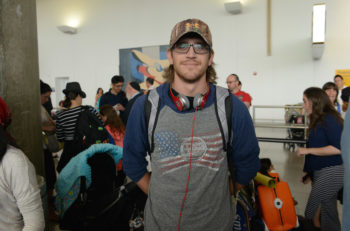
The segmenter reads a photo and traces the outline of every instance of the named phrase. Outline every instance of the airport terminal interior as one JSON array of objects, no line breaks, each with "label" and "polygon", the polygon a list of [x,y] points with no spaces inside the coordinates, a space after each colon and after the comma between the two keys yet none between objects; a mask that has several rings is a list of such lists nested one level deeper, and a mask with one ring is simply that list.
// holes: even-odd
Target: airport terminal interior
[{"label": "airport terminal interior", "polygon": [[[302,170],[304,161],[303,158],[297,157],[295,151],[288,149],[290,148],[282,143],[258,142],[261,149],[260,154],[260,158],[269,158],[272,160],[275,170],[280,176],[282,180],[288,182],[291,192],[294,198],[298,203],[295,208],[297,214],[303,216],[305,209],[307,200],[311,189],[311,185],[309,184],[304,185],[301,181],[302,175]],[[274,128],[257,128],[256,130],[257,136],[264,137],[286,138],[288,135],[286,129]],[[58,231],[60,230],[57,222],[50,222],[50,230]],[[339,216],[342,217],[342,205],[338,202],[338,208]]]},{"label": "airport terminal interior", "polygon": [[[307,122],[298,126],[299,131],[303,131],[301,139],[295,141],[292,133],[296,131],[294,125],[290,121],[291,111],[302,116],[303,94],[304,90],[310,87],[321,87],[327,82],[333,82],[335,74],[343,76],[345,86],[350,86],[350,68],[349,64],[350,44],[350,31],[346,26],[350,19],[350,1],[346,0],[170,0],[30,0],[20,0],[10,1],[0,0],[0,96],[5,99],[13,114],[12,123],[8,130],[16,139],[36,169],[37,175],[44,175],[42,148],[39,98],[40,94],[39,79],[51,86],[51,99],[54,111],[59,110],[61,101],[65,99],[64,90],[69,82],[78,82],[86,95],[81,104],[95,106],[96,92],[99,87],[106,93],[111,89],[111,78],[116,75],[124,76],[123,91],[128,81],[138,82],[141,88],[146,89],[146,78],[154,79],[155,87],[163,83],[163,71],[169,64],[167,57],[171,30],[177,22],[190,18],[198,18],[207,23],[211,31],[214,67],[218,76],[217,86],[228,87],[227,77],[235,73],[241,82],[242,91],[249,93],[251,100],[249,111],[259,143],[260,151],[259,158],[270,158],[274,167],[282,180],[288,183],[295,205],[296,215],[304,216],[307,203],[311,189],[311,184],[303,184],[301,180],[303,175],[304,157],[297,157],[297,149],[305,144]],[[52,219],[47,230],[60,231],[58,222]],[[343,207],[338,201],[338,212],[341,223]],[[195,49],[194,44],[188,44],[190,49]],[[56,167],[58,158],[55,158]]]}]

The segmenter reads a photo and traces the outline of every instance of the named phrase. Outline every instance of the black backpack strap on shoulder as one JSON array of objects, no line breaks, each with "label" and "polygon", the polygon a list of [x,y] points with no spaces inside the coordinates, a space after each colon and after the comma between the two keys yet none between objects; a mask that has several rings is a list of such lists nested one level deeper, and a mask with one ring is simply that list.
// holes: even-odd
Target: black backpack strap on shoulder
[{"label": "black backpack strap on shoulder", "polygon": [[232,128],[232,113],[233,109],[232,102],[232,95],[228,89],[216,86],[215,95],[215,109],[219,125],[223,140],[224,149],[227,155],[228,166],[230,173],[234,190],[236,192],[235,181],[235,173],[233,157],[232,144],[233,133]]},{"label": "black backpack strap on shoulder", "polygon": [[145,103],[145,115],[147,132],[148,140],[148,153],[151,154],[154,150],[154,133],[157,122],[160,109],[160,103],[161,101],[158,93],[156,89],[152,89],[147,93]]},{"label": "black backpack strap on shoulder", "polygon": [[91,106],[86,105],[82,105],[81,108],[81,112],[86,111],[90,111]]}]

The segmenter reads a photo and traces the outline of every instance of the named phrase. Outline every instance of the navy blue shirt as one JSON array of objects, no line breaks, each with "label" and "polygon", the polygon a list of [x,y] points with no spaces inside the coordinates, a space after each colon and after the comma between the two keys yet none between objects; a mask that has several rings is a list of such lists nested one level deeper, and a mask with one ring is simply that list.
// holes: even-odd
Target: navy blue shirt
[{"label": "navy blue shirt", "polygon": [[[307,148],[319,148],[331,145],[340,150],[340,142],[342,130],[342,125],[336,119],[333,115],[329,114],[324,117],[322,122],[317,125],[315,129],[311,130],[307,142]],[[319,170],[323,168],[343,164],[342,160],[341,155],[322,156],[318,156],[310,154],[305,156],[304,172],[312,172],[316,170]]]},{"label": "navy blue shirt", "polygon": [[[232,102],[233,106],[232,119],[233,141],[232,145],[233,151],[233,157],[236,173],[236,181],[244,185],[248,184],[251,179],[256,176],[257,171],[260,169],[260,162],[258,156],[260,151],[251,117],[246,107],[236,96],[232,95]],[[135,182],[139,181],[147,171],[147,162],[145,158],[147,149],[148,139],[145,117],[145,112],[144,108],[145,102],[145,94],[137,99],[133,106],[128,120],[133,122],[128,122],[124,138],[123,151],[123,167],[126,174]],[[169,84],[166,83],[161,85],[156,89],[160,95],[162,106],[165,104],[172,108],[177,113],[194,113],[194,109],[185,111],[178,111],[169,94]],[[210,92],[204,108],[213,104],[215,99],[215,86],[210,83]]]},{"label": "navy blue shirt", "polygon": [[108,92],[102,95],[100,101],[99,105],[100,107],[106,104],[108,104],[112,106],[114,106],[119,103],[120,104],[122,104],[125,108],[128,102],[126,95],[124,91],[120,91],[117,95],[112,94],[110,90]]}]

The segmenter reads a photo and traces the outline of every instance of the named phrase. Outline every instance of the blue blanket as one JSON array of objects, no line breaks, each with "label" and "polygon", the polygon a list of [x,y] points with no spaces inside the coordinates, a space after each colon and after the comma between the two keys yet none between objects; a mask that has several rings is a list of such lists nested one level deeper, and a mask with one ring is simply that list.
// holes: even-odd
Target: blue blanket
[{"label": "blue blanket", "polygon": [[123,149],[118,146],[110,144],[95,144],[71,159],[68,164],[64,167],[57,178],[56,187],[57,196],[56,197],[56,209],[60,217],[62,218],[64,214],[71,205],[76,199],[79,193],[80,189],[80,176],[86,176],[87,189],[91,183],[91,168],[87,161],[92,156],[97,153],[109,153],[113,157],[116,165],[122,157]]}]

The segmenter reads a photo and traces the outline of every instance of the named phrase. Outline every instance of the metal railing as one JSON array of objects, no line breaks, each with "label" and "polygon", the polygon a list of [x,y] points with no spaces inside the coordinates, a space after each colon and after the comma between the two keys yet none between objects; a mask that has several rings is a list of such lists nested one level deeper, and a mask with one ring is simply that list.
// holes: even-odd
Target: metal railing
[{"label": "metal railing", "polygon": [[[279,123],[273,122],[269,123],[265,122],[257,122],[256,115],[256,109],[274,109],[279,108],[284,109],[285,114],[287,110],[296,109],[302,109],[302,105],[285,105],[281,106],[271,105],[254,105],[253,108],[253,115],[252,117],[255,128],[259,127],[262,128],[274,128],[295,129],[303,129],[304,131],[304,139],[302,140],[298,140],[286,138],[277,138],[261,137],[257,137],[259,141],[266,142],[290,143],[303,144],[307,143],[306,142],[306,132],[308,128],[307,123],[308,125],[308,121],[306,113],[304,115],[304,124],[301,124],[289,123],[286,121],[283,123]],[[270,120],[273,121],[273,119]],[[285,117],[284,120],[286,119]]]}]

